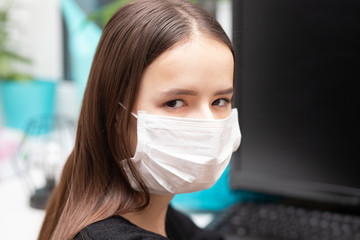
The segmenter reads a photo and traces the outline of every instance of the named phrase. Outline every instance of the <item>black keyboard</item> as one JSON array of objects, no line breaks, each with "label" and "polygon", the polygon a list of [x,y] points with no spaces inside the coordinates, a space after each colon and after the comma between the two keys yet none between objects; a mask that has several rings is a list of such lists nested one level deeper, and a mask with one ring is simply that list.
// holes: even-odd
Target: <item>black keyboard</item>
[{"label": "black keyboard", "polygon": [[360,240],[360,216],[348,214],[330,212],[322,210],[317,210],[271,203],[239,203],[220,213],[206,228],[217,231],[225,235],[227,239],[254,239],[277,240]]}]

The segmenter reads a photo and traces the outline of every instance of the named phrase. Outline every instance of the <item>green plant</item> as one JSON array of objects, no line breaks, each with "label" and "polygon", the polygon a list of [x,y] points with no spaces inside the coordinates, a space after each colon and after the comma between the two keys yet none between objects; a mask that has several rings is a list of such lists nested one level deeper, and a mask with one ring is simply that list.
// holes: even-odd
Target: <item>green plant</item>
[{"label": "green plant", "polygon": [[101,8],[90,14],[89,19],[90,20],[96,22],[102,30],[112,15],[122,6],[129,2],[131,2],[131,0],[115,0],[112,2],[107,4]]},{"label": "green plant", "polygon": [[0,7],[0,81],[26,80],[32,79],[30,75],[26,73],[17,70],[16,65],[20,63],[27,64],[31,63],[30,59],[22,56],[12,49],[16,48],[12,43],[10,37],[9,28],[10,30],[9,17],[9,12],[13,2],[8,1],[7,3]]},{"label": "green plant", "polygon": [[[99,26],[99,27],[103,29],[105,25],[113,14],[122,6],[129,2],[133,1],[131,0],[114,0],[114,1],[106,5],[92,13],[89,17],[89,20],[96,22]],[[200,1],[198,0],[191,0],[189,1],[197,4]],[[215,0],[217,1],[219,0]]]}]

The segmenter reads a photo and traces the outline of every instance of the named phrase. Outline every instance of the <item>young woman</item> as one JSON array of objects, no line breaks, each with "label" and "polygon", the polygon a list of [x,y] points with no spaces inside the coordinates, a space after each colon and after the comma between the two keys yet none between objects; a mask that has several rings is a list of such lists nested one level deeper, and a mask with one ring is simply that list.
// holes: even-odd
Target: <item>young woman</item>
[{"label": "young woman", "polygon": [[218,179],[228,164],[232,153],[240,145],[240,134],[236,109],[230,108],[233,91],[234,57],[231,42],[213,17],[199,7],[184,0],[142,0],[133,2],[118,10],[105,27],[94,58],[80,114],[75,146],[64,167],[60,181],[49,202],[39,239],[180,239],[220,239],[219,235],[199,229],[186,217],[169,206],[173,194],[197,191],[211,187]]}]

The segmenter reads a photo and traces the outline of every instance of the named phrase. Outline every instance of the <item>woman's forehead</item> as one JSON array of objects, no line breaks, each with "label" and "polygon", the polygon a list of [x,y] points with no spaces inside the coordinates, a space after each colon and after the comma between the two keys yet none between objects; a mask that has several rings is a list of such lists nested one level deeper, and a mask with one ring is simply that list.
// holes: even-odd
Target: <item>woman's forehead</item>
[{"label": "woman's forehead", "polygon": [[187,41],[177,45],[165,52],[150,65],[146,70],[142,78],[140,90],[158,91],[167,91],[172,88],[200,91],[207,88],[219,89],[220,88],[226,89],[233,87],[233,80],[234,62],[231,50],[224,44],[215,40],[204,38],[198,38],[198,39]]}]

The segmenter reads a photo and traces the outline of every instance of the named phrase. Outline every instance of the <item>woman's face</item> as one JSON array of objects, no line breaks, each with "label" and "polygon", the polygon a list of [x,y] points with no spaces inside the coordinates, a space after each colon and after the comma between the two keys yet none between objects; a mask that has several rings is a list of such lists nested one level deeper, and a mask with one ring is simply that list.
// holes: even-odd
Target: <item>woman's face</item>
[{"label": "woman's face", "polygon": [[[224,44],[218,41],[199,36],[188,41],[179,43],[158,57],[145,71],[142,78],[138,95],[132,112],[136,113],[140,110],[145,111],[149,114],[202,119],[220,119],[228,117],[231,111],[231,101],[233,94],[233,81],[234,63],[233,56],[229,48]],[[134,154],[136,145],[136,139],[133,139],[131,143]],[[133,134],[131,135],[136,136],[136,124]]]},{"label": "woman's face", "polygon": [[226,118],[231,113],[231,99],[233,95],[233,77],[234,65],[233,56],[229,48],[224,44],[217,41],[201,37],[198,37],[193,40],[178,44],[173,48],[160,55],[146,70],[142,78],[138,96],[134,106],[133,112],[136,113],[140,110],[145,111],[149,114],[162,115],[190,118],[200,118],[219,119]]}]

